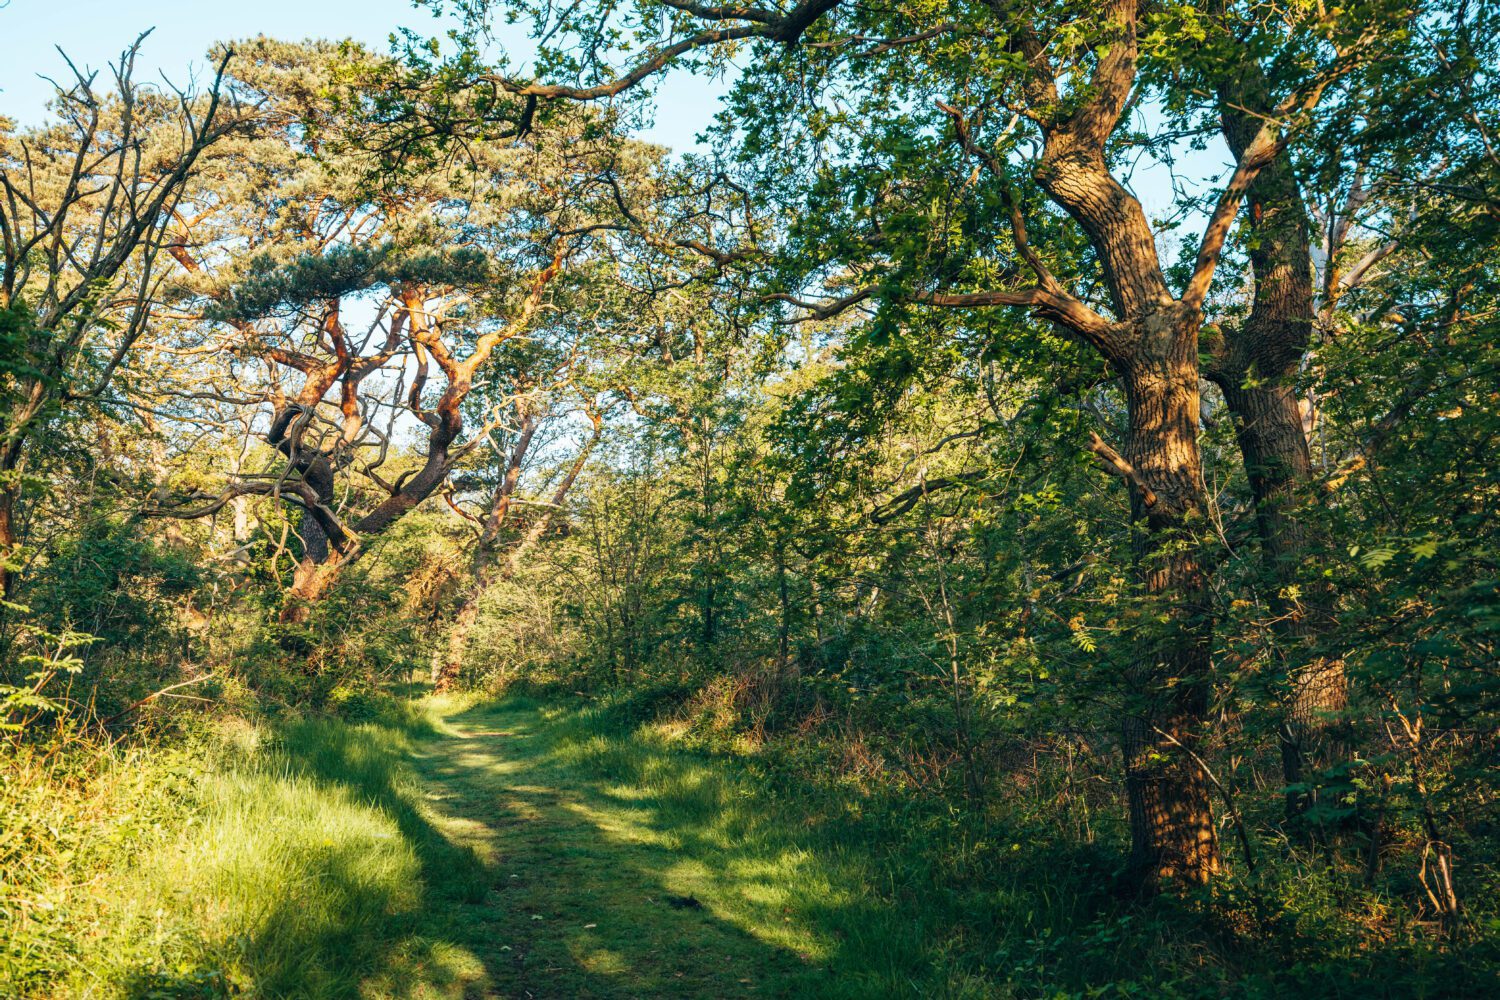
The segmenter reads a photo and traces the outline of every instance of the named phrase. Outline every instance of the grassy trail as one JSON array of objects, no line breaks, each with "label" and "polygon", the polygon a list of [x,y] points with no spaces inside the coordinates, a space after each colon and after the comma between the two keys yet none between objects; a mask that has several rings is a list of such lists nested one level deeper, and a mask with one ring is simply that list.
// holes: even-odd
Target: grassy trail
[{"label": "grassy trail", "polygon": [[932,954],[945,928],[986,929],[919,898],[933,873],[919,866],[899,871],[877,861],[859,798],[826,792],[688,749],[634,702],[542,705],[518,699],[476,705],[455,699],[425,697],[374,704],[362,723],[318,716],[230,727],[202,761],[161,762],[159,803],[116,809],[130,829],[100,829],[94,839],[132,845],[91,879],[88,892],[47,911],[73,914],[75,948],[11,973],[0,963],[0,994],[59,1000],[206,1000],[241,996],[273,1000],[570,1000],[574,998],[975,997],[998,995]]},{"label": "grassy trail", "polygon": [[793,845],[768,845],[722,783],[696,760],[619,745],[547,719],[533,706],[511,703],[474,709],[441,719],[437,735],[419,741],[413,754],[426,819],[448,844],[472,849],[481,863],[470,872],[479,882],[450,895],[448,913],[427,915],[445,926],[447,941],[468,955],[436,983],[409,982],[410,995],[525,998],[620,997],[754,997],[804,995],[817,990],[815,965],[827,949],[787,897],[798,891],[781,880],[796,876],[801,855]]},{"label": "grassy trail", "polygon": [[[1410,992],[1409,955],[1344,965],[1244,969],[1233,947],[1207,958],[1181,903],[1154,916],[1109,892],[1114,849],[1070,849],[1042,830],[993,824],[976,835],[938,811],[815,777],[816,766],[694,752],[659,723],[648,699],[545,706],[518,699],[480,705],[429,697],[349,707],[344,718],[292,717],[275,724],[223,718],[217,737],[149,757],[123,755],[97,778],[98,787],[44,821],[80,823],[80,878],[46,883],[34,896],[0,895],[29,905],[20,923],[0,926],[0,997],[52,1000],[567,1000],[575,998],[759,998],[1010,1000],[1020,997],[1480,996],[1495,992]],[[1456,983],[1489,983],[1483,961],[1444,975]]]}]

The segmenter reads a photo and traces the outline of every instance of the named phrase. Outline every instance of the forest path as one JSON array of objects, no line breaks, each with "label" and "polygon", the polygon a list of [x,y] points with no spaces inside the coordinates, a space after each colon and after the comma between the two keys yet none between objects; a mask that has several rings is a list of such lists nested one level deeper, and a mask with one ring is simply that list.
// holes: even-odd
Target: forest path
[{"label": "forest path", "polygon": [[817,960],[827,954],[828,935],[808,925],[808,910],[790,897],[820,885],[803,877],[810,856],[778,838],[769,839],[735,787],[704,760],[637,737],[593,735],[573,714],[563,720],[516,700],[444,714],[442,699],[432,699],[438,732],[416,742],[413,757],[423,818],[449,853],[424,860],[430,865],[451,865],[453,844],[478,856],[462,887],[447,900],[430,893],[429,907],[445,906],[440,932],[457,959],[388,995],[473,998],[677,997],[716,998],[823,995],[828,984]]}]

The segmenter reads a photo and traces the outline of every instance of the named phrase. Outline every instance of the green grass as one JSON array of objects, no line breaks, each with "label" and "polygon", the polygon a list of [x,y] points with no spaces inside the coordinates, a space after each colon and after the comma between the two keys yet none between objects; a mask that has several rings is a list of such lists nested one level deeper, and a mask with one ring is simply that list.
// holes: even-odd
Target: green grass
[{"label": "green grass", "polygon": [[[802,816],[792,822],[716,762],[672,748],[651,730],[603,732],[589,713],[563,709],[543,713],[523,701],[471,711],[452,720],[458,748],[435,751],[418,764],[431,785],[447,797],[439,804],[451,834],[486,854],[500,875],[495,902],[483,915],[483,936],[504,942],[506,995],[581,996],[714,997],[888,995],[873,984],[899,982],[920,950],[893,947],[917,925],[892,911],[875,909],[859,859],[818,852],[811,844],[820,840]],[[834,956],[853,956],[867,941],[871,946],[834,976]],[[691,896],[701,907],[671,905]]]},{"label": "green grass", "polygon": [[[692,751],[624,699],[588,707],[513,700],[446,713],[442,736],[421,746],[415,765],[431,797],[431,823],[453,842],[472,848],[495,873],[489,897],[462,910],[454,939],[482,961],[488,988],[513,997],[992,997],[1057,995],[1045,936],[1053,925],[1087,926],[1100,906],[1117,907],[1100,872],[1092,894],[1034,891],[1038,885],[1067,885],[1071,866],[1090,863],[1054,846],[1045,866],[1032,867],[1042,851],[1010,841],[1000,846],[942,838],[957,828],[896,800],[883,801],[746,767],[743,761]],[[1096,942],[1095,972],[1127,979],[1137,960],[1109,940]],[[979,855],[1000,856],[1012,878],[977,882],[961,868]],[[1014,991],[1006,969],[1006,942],[1028,957],[1023,992]],[[698,900],[700,907],[673,907],[684,896]]]},{"label": "green grass", "polygon": [[[940,802],[853,789],[800,762],[693,750],[640,703],[624,695],[591,705],[425,699],[388,704],[363,723],[304,718],[273,727],[242,724],[192,750],[118,758],[62,805],[48,805],[43,792],[74,787],[57,779],[7,784],[5,800],[39,823],[27,836],[39,844],[69,816],[74,831],[27,890],[0,893],[5,911],[26,913],[0,967],[0,996],[132,998],[561,998],[1262,996],[1464,996],[1483,986],[1484,964],[1459,969],[1451,956],[1409,949],[1384,956],[1339,950],[1337,927],[1320,927],[1313,951],[1243,943],[1222,919],[1235,898],[1162,900],[1145,907],[1109,891],[1118,850],[1072,846],[1019,818],[982,821]],[[1273,899],[1245,897],[1246,914]],[[0,851],[6,874],[21,870]]]},{"label": "green grass", "polygon": [[404,706],[368,723],[309,720],[239,732],[240,751],[201,762],[178,806],[179,821],[129,833],[130,865],[114,864],[93,881],[90,926],[66,981],[32,994],[101,997],[700,997],[986,995],[935,975],[924,918],[887,898],[850,827],[820,831],[822,817],[794,807],[727,763],[681,749],[654,727],[623,724],[607,712],[574,707],[545,709],[521,700],[470,708],[464,701],[436,699]]},{"label": "green grass", "polygon": [[408,982],[454,980],[467,974],[468,957],[423,933],[432,918],[483,878],[478,860],[426,828],[416,805],[421,798],[406,762],[422,726],[400,716],[390,721],[352,725],[333,720],[298,721],[271,733],[253,730],[241,735],[249,742],[270,741],[203,769],[177,830],[132,844],[133,863],[106,872],[94,885],[101,919],[62,995],[156,998],[238,995],[316,999],[361,996],[361,984],[380,976],[399,990]]}]

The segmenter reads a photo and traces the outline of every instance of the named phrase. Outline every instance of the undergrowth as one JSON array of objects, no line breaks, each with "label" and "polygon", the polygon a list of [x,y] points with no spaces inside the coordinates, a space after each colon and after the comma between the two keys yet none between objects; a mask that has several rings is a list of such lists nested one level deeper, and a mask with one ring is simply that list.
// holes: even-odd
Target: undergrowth
[{"label": "undergrowth", "polygon": [[[1493,994],[1496,982],[1493,885],[1471,887],[1472,926],[1457,940],[1398,922],[1404,908],[1345,867],[1288,842],[1253,872],[1242,865],[1207,891],[1142,899],[1119,891],[1123,830],[1107,816],[1097,817],[1087,840],[1060,828],[1035,785],[969,808],[941,794],[919,795],[848,763],[850,732],[792,739],[703,724],[694,692],[677,686],[616,691],[594,699],[554,691],[539,699],[514,694],[476,708],[461,700],[347,699],[343,718],[289,716],[275,721],[209,716],[170,737],[112,746],[80,738],[11,747],[0,788],[0,995],[33,998],[456,997],[506,970],[538,917],[493,887],[510,885],[477,850],[441,833],[410,759],[427,753],[429,782],[446,764],[432,755],[456,718],[482,730],[453,760],[479,775],[497,759],[526,774],[470,789],[501,811],[500,797],[531,796],[547,818],[525,836],[526,849],[634,871],[641,884],[618,898],[564,902],[575,890],[548,886],[545,865],[527,875],[537,905],[609,909],[613,923],[557,942],[556,968],[529,973],[560,989],[568,982],[568,948],[599,937],[598,954],[632,955],[641,975],[652,960],[642,949],[658,891],[696,892],[716,923],[739,934],[740,962],[761,962],[762,995],[841,998],[1340,997],[1473,997]],[[634,981],[591,971],[601,996]]]},{"label": "undergrowth", "polygon": [[1122,864],[1127,845],[1123,822],[1108,813],[1095,818],[1090,838],[1076,837],[1058,822],[1053,789],[1015,777],[977,810],[944,794],[914,794],[888,774],[883,782],[848,761],[850,733],[765,735],[704,723],[697,697],[679,685],[617,691],[593,701],[550,710],[568,766],[629,788],[657,808],[659,827],[721,844],[724,870],[755,856],[781,870],[769,881],[791,917],[814,925],[827,944],[821,996],[1096,997],[1476,997],[1500,990],[1500,939],[1494,874],[1469,887],[1470,923],[1463,935],[1445,939],[1434,927],[1402,918],[1411,907],[1397,898],[1399,872],[1372,884],[1359,865],[1340,862],[1333,850],[1286,841],[1261,845],[1272,854],[1252,869],[1242,863],[1207,890],[1144,899],[1128,891]]}]

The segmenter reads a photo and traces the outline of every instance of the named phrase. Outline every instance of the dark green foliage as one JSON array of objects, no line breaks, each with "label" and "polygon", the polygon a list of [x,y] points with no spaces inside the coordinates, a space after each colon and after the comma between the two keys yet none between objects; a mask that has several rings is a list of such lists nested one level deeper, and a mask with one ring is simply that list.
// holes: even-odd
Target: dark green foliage
[{"label": "dark green foliage", "polygon": [[[1183,329],[1187,437],[1203,464],[1203,498],[1169,533],[1151,537],[1152,498],[1108,452],[1139,429],[1139,356],[1106,350],[1023,294],[1057,290],[1142,339],[1168,306],[1125,316],[1102,236],[1049,190],[1048,136],[1097,96],[1092,76],[1120,42],[1118,7],[954,2],[831,5],[792,38],[761,30],[800,5],[464,3],[448,48],[403,33],[404,61],[333,43],[248,42],[234,80],[273,109],[272,124],[215,145],[177,212],[205,228],[114,267],[108,299],[80,296],[62,357],[24,295],[0,310],[0,400],[15,417],[0,483],[14,535],[0,641],[5,737],[0,822],[1,985],[62,982],[87,942],[140,942],[96,957],[111,988],[135,997],[419,995],[443,966],[446,995],[537,979],[497,936],[532,941],[556,994],[731,995],[739,962],[798,997],[1473,997],[1500,990],[1500,271],[1500,17],[1491,3],[1140,4],[1127,115],[1087,154],[1149,201],[1166,298],[1179,296],[1199,267],[1198,231],[1221,191],[1222,123],[1317,89],[1319,102],[1285,104],[1277,169],[1310,236],[1288,267],[1314,284],[1296,327],[1285,365],[1218,368],[1269,286],[1262,197],[1232,226],[1206,298]],[[1188,745],[1157,729],[1206,775],[1226,867],[1202,887],[1143,893],[1131,870],[1121,722],[1182,681],[1159,639],[1183,628],[1148,579],[1160,553],[1193,552],[1207,581],[1190,622],[1211,624]],[[733,74],[711,155],[671,158],[628,137],[638,104],[535,99],[484,51],[486,17],[532,20],[538,79],[592,85],[710,24],[745,22],[738,50],[690,42],[674,66]],[[1268,499],[1231,402],[1252,391],[1285,392],[1287,423],[1311,461],[1279,499]],[[512,857],[538,865],[517,895],[573,919],[594,903],[543,883],[581,871],[622,925],[575,937],[495,902]],[[665,964],[598,972],[647,944],[673,959],[701,941],[733,960],[667,977]],[[1348,693],[1296,716],[1302,669],[1338,663]],[[446,654],[453,628],[465,692],[409,702]],[[351,527],[396,498],[412,502],[329,557],[324,513]],[[1335,748],[1289,780],[1295,727],[1316,727]],[[508,456],[533,417],[543,428],[503,495]],[[285,594],[324,566],[340,571],[332,586]],[[570,492],[550,500],[596,421]],[[106,888],[95,911],[74,891],[97,877]],[[1058,89],[1036,96],[1042,52]],[[480,337],[505,335],[471,372]]]},{"label": "dark green foliage", "polygon": [[162,656],[182,642],[179,615],[208,580],[204,568],[193,552],[142,534],[140,521],[103,516],[87,521],[79,532],[63,539],[56,549],[45,554],[45,570],[38,584],[27,593],[34,614],[54,628],[72,628],[97,637],[106,647],[143,657]]}]

